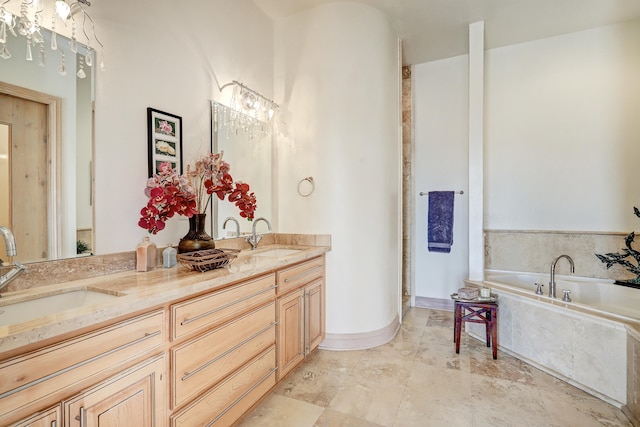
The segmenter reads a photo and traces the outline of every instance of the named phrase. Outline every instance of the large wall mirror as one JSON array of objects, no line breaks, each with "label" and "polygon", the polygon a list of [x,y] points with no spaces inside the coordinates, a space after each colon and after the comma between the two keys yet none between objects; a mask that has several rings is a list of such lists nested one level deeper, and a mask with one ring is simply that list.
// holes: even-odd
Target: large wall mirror
[{"label": "large wall mirror", "polygon": [[[78,43],[77,54],[71,51],[70,39],[57,35],[57,50],[51,50],[51,31],[40,29],[44,38],[44,58],[39,48],[32,49],[33,61],[26,61],[27,47],[25,38],[8,35],[6,44],[12,56],[7,59],[0,59],[2,70],[0,81],[0,225],[8,226],[14,233],[17,249],[16,260],[25,263],[89,255],[93,246],[93,175],[92,171],[94,96],[95,72],[85,63],[86,47]],[[4,245],[0,245],[0,259],[7,262]]]},{"label": "large wall mirror", "polygon": [[[273,134],[271,124],[259,121],[248,115],[213,101],[211,105],[212,129],[212,143],[214,152],[223,152],[223,159],[229,163],[231,167],[230,173],[236,181],[242,181],[249,184],[257,199],[257,206],[255,217],[264,217],[271,222],[273,213],[273,175],[272,158]],[[252,222],[239,217],[238,210],[233,204],[227,201],[221,202],[214,197],[215,202],[213,208],[212,228],[215,238],[235,237],[235,224],[229,221],[223,230],[223,226],[226,218],[232,217],[239,221],[241,233],[250,233],[252,229]],[[261,228],[260,233],[265,231]]]}]

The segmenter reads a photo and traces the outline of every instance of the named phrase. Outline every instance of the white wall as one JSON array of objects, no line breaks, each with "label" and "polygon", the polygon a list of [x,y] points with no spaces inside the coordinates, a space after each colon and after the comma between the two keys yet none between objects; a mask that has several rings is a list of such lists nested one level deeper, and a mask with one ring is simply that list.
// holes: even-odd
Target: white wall
[{"label": "white wall", "polygon": [[[414,103],[413,108],[415,154],[413,167],[414,171],[416,237],[414,235],[415,296],[435,298],[448,298],[451,293],[460,288],[468,274],[468,137],[468,55],[415,65],[412,70]],[[419,196],[420,192],[449,190],[466,192],[454,197],[454,218],[453,245],[450,253],[435,253],[427,251],[427,226],[428,196]]]},{"label": "white wall", "polygon": [[640,156],[640,78],[640,20],[619,25],[604,27],[488,51],[486,77],[485,229],[498,229],[612,231],[627,232],[639,226],[632,207],[640,205],[640,187],[638,183],[638,160]]},{"label": "white wall", "polygon": [[[131,2],[124,0],[106,2],[92,2],[91,10],[99,36],[106,47],[105,60],[107,70],[97,74],[96,97],[95,189],[96,252],[100,254],[133,250],[147,233],[137,225],[140,210],[147,202],[143,192],[147,178],[147,129],[146,108],[150,107],[182,116],[184,165],[210,150],[210,100],[221,97],[218,87],[233,80],[239,80],[268,97],[272,97],[273,79],[273,22],[249,0],[192,0],[185,6],[178,2],[166,0]],[[167,229],[150,239],[160,245],[175,244],[188,230],[188,221],[181,216],[170,220]]]},{"label": "white wall", "polygon": [[[484,229],[588,231],[612,231],[627,232],[638,227],[632,207],[640,205],[640,188],[637,184],[637,162],[640,157],[640,121],[636,119],[640,106],[640,50],[640,20],[486,51],[485,80]],[[435,189],[458,189],[466,175],[467,87],[467,57],[463,56],[414,66],[415,182],[417,192]],[[417,198],[416,222],[417,232],[414,258],[416,263],[416,296],[443,298],[459,287],[465,272],[465,255],[453,252],[464,249],[465,232],[461,212],[466,201],[457,196],[456,223],[461,231],[454,230],[454,244],[451,256],[426,253],[426,199]]]},{"label": "white wall", "polygon": [[[382,13],[372,7],[350,2],[338,2],[325,5],[280,21],[276,25],[276,97],[289,111],[287,125],[289,137],[278,139],[279,221],[281,231],[308,233],[331,233],[333,248],[327,259],[327,333],[332,334],[364,333],[381,329],[391,324],[398,313],[400,262],[400,194],[400,142],[398,137],[399,75],[397,39]],[[305,199],[296,192],[298,182],[308,176],[314,176],[315,192]]]}]

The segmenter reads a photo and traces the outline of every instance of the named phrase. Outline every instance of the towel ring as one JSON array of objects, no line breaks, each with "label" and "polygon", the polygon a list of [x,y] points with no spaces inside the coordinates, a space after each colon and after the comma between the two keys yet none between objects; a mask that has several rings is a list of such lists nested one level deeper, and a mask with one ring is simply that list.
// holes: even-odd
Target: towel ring
[{"label": "towel ring", "polygon": [[[309,177],[304,178],[298,183],[297,190],[300,196],[305,197],[307,197],[312,194],[315,189],[315,186],[313,177],[309,176]],[[305,181],[309,183],[311,187],[305,191],[304,192],[301,188]]]}]

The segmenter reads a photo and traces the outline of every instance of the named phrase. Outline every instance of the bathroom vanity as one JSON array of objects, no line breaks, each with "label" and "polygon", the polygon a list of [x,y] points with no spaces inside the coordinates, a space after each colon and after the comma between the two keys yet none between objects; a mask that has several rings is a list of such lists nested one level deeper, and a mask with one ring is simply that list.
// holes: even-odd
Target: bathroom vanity
[{"label": "bathroom vanity", "polygon": [[17,324],[0,326],[0,425],[37,426],[109,426],[116,425],[159,426],[230,425],[242,416],[321,342],[325,335],[325,254],[329,247],[271,245],[255,251],[245,251],[228,267],[204,273],[190,271],[184,267],[138,273],[130,271],[20,292],[63,292],[81,288],[111,292],[115,297],[105,301],[40,317]]}]

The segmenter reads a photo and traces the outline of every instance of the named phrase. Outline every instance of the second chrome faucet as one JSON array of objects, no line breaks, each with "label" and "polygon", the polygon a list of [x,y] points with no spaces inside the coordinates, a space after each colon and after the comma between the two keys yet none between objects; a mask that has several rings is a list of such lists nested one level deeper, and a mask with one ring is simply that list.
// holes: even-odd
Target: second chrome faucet
[{"label": "second chrome faucet", "polygon": [[[568,255],[563,254],[554,259],[554,260],[551,264],[550,272],[549,293],[549,297],[556,298],[555,270],[557,262],[562,258],[566,258],[570,265],[570,272],[573,273],[575,272],[574,262],[572,258]],[[565,298],[568,298],[567,294],[565,292]]]},{"label": "second chrome faucet", "polygon": [[252,234],[244,239],[251,245],[251,249],[254,250],[257,248],[258,244],[263,237],[260,235],[256,234],[256,227],[258,222],[263,221],[267,224],[268,230],[271,230],[271,224],[265,217],[261,217],[254,220],[252,228]]}]

